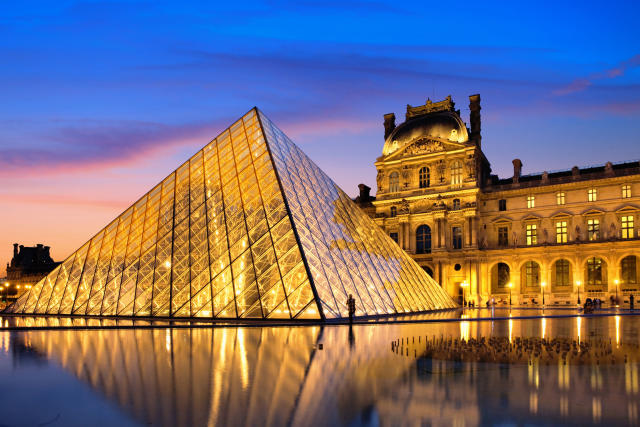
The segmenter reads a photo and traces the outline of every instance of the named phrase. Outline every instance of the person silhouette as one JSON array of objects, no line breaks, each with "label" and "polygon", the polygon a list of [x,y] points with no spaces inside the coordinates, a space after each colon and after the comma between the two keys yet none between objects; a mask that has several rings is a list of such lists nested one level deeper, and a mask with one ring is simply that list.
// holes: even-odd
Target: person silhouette
[{"label": "person silhouette", "polygon": [[356,310],[355,305],[355,300],[352,295],[353,294],[349,294],[349,296],[346,302],[348,310],[349,318],[349,323],[352,324],[353,322],[353,317],[355,313]]}]

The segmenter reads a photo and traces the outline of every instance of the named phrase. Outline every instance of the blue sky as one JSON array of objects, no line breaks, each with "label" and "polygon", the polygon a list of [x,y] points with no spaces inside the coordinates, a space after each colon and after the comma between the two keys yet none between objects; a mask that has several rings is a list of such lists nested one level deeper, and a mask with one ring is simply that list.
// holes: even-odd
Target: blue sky
[{"label": "blue sky", "polygon": [[357,183],[376,184],[373,163],[383,146],[382,114],[392,112],[402,118],[406,104],[420,105],[429,97],[439,100],[450,94],[468,121],[468,94],[482,95],[483,148],[496,174],[510,176],[512,158],[522,158],[525,173],[640,158],[640,7],[637,2],[499,2],[272,2],[64,1],[8,2],[0,11],[0,197],[3,201],[0,222],[0,262],[8,257],[12,241],[52,244],[54,256],[61,259],[235,119],[256,104],[347,192],[355,195]]}]

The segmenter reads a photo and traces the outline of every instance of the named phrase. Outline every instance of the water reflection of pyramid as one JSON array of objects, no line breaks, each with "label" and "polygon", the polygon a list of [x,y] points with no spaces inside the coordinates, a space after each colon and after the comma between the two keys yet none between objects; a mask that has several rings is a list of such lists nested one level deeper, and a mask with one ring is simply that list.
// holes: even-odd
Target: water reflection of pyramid
[{"label": "water reflection of pyramid", "polygon": [[297,147],[257,109],[252,109],[92,238],[9,308],[10,312],[72,315],[230,318],[323,319],[346,317],[346,296],[351,293],[356,300],[357,316],[423,311],[453,307],[454,303],[442,289],[364,213]]}]

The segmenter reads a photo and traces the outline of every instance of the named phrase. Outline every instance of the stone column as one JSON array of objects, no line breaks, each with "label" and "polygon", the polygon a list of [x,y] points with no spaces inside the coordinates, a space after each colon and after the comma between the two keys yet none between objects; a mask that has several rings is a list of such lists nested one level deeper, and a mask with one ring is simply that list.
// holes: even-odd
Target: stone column
[{"label": "stone column", "polygon": [[475,217],[471,217],[471,245],[475,247],[478,245],[477,236],[478,223],[478,219]]},{"label": "stone column", "polygon": [[439,236],[440,228],[439,219],[435,217],[434,222],[434,229],[432,233],[432,245],[434,249],[438,249],[440,247],[439,244]]}]

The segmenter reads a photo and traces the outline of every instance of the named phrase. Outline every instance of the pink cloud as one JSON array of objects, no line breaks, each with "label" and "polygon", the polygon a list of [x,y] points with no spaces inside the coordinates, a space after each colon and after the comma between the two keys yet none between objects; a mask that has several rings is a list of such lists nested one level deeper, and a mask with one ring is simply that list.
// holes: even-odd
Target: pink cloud
[{"label": "pink cloud", "polygon": [[590,74],[588,77],[576,79],[568,85],[554,91],[554,95],[561,96],[583,91],[592,86],[595,81],[609,79],[613,79],[622,76],[626,71],[628,69],[634,68],[640,65],[640,54],[634,56],[627,60],[622,62],[617,66],[613,68],[600,72]]}]

